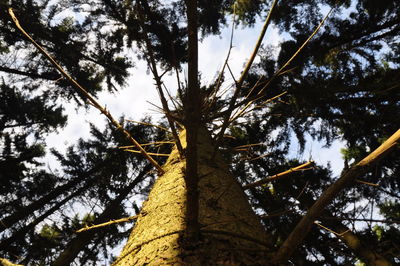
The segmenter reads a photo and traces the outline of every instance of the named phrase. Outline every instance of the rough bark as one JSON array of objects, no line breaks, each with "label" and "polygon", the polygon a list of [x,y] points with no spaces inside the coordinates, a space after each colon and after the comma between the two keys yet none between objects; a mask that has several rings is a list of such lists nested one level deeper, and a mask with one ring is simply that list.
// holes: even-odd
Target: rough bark
[{"label": "rough bark", "polygon": [[187,225],[185,227],[185,236],[187,239],[187,245],[191,242],[197,242],[199,235],[199,199],[198,184],[199,180],[198,171],[198,149],[197,145],[198,129],[200,122],[200,93],[198,77],[198,43],[197,20],[197,0],[186,0],[187,29],[188,39],[188,86],[185,97],[185,102],[184,106],[185,112],[185,117],[184,122],[187,133],[186,136],[187,143],[186,148],[186,165],[185,170],[186,192],[187,201],[186,208],[186,214],[185,221]]},{"label": "rough bark", "polygon": [[[211,161],[214,149],[206,128],[200,128],[197,145],[198,150],[199,188],[199,209],[200,239],[196,246],[190,250],[186,249],[181,240],[186,228],[186,186],[184,178],[185,168],[185,161],[180,161],[176,147],[172,152],[167,162],[163,167],[165,174],[158,178],[147,200],[144,204],[135,226],[126,245],[118,258],[113,265],[219,265],[223,264],[232,265],[267,265],[269,239],[260,221],[251,208],[245,194],[237,181],[229,172],[219,155]],[[186,133],[184,130],[180,135],[182,146],[186,147]]]}]

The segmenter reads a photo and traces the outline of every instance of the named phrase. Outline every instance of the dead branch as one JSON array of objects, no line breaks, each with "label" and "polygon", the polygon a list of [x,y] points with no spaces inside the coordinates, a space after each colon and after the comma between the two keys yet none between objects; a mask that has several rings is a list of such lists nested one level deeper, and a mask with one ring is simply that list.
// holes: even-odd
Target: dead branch
[{"label": "dead branch", "polygon": [[83,94],[85,98],[89,100],[90,104],[92,105],[108,118],[109,121],[128,139],[138,148],[143,156],[158,170],[159,174],[163,174],[164,172],[160,165],[150,156],[147,153],[140,145],[131,135],[128,131],[123,128],[121,124],[118,123],[106,108],[102,107],[93,96],[92,96],[75,80],[54,60],[52,56],[41,47],[22,27],[19,22],[12,9],[13,8],[9,8],[8,11],[16,26],[31,43],[38,49],[41,54],[45,56],[60,73],[71,83],[76,90]]},{"label": "dead branch", "polygon": [[368,223],[374,222],[379,223],[396,224],[400,224],[400,220],[378,219],[371,219],[359,218],[341,217],[337,217],[321,216],[321,219],[332,220],[349,221],[353,221],[370,222]]},{"label": "dead branch", "polygon": [[257,94],[256,96],[251,99],[247,98],[239,104],[239,106],[245,103],[247,104],[238,112],[240,113],[244,112],[252,103],[263,97],[262,93],[265,91],[265,90],[277,76],[279,76],[286,72],[288,72],[294,69],[294,68],[289,69],[288,71],[284,71],[285,69],[293,60],[303,49],[315,35],[320,29],[333,10],[333,8],[332,8],[323,19],[314,31],[308,38],[299,48],[285,64],[269,79],[263,87]]},{"label": "dead branch", "polygon": [[[147,143],[142,144],[141,142],[141,146],[144,147],[142,146],[147,146],[163,144],[173,144],[176,142],[168,141],[156,141]],[[122,146],[116,147],[120,149],[125,149],[135,147],[134,145],[131,145],[127,146]]]},{"label": "dead branch", "polygon": [[138,15],[140,24],[142,29],[144,33],[144,38],[147,50],[147,57],[146,57],[154,78],[156,82],[156,85],[159,95],[163,108],[164,112],[166,113],[166,117],[171,129],[171,131],[181,158],[182,160],[183,153],[183,149],[176,130],[174,122],[170,115],[170,110],[167,101],[163,92],[161,77],[158,73],[157,68],[156,62],[154,58],[152,45],[149,39],[148,34],[144,25],[144,20],[140,4],[137,4]]},{"label": "dead branch", "polygon": [[236,2],[233,6],[234,9],[233,16],[232,26],[230,38],[230,43],[227,55],[222,68],[219,75],[217,79],[217,82],[210,96],[211,98],[210,105],[214,104],[216,101],[218,92],[222,84],[222,78],[224,74],[225,70],[225,67],[227,67],[229,58],[233,47],[233,39],[235,26],[236,4]]},{"label": "dead branch", "polygon": [[356,182],[358,183],[367,185],[376,187],[380,185],[378,184],[369,182],[360,180],[357,179]]},{"label": "dead branch", "polygon": [[271,153],[267,153],[265,154],[251,158],[248,159],[248,161],[252,161],[256,160],[261,159],[263,158],[271,155]]},{"label": "dead branch", "polygon": [[6,259],[2,258],[0,258],[0,264],[4,266],[23,266],[20,264],[15,264]]},{"label": "dead branch", "polygon": [[285,91],[275,96],[268,99],[261,103],[261,105],[258,105],[251,109],[246,111],[246,109],[244,108],[239,111],[231,118],[230,122],[232,122],[241,116],[243,116],[248,113],[254,110],[255,109],[261,108],[265,107],[262,105],[266,105],[266,104],[271,102],[288,93]]},{"label": "dead branch", "polygon": [[[149,155],[156,156],[168,157],[171,155],[169,154],[165,154],[157,153],[147,152]],[[137,150],[126,149],[123,151],[126,151],[134,153],[141,153],[141,152]]]},{"label": "dead branch", "polygon": [[347,171],[334,183],[326,189],[320,197],[307,212],[307,213],[296,226],[289,236],[282,245],[276,254],[274,259],[274,263],[278,264],[288,258],[290,258],[293,252],[306,236],[310,230],[314,222],[321,214],[326,206],[345,188],[353,183],[356,178],[364,174],[381,159],[396,147],[400,141],[400,129],[399,129],[379,147],[358,163]]},{"label": "dead branch", "polygon": [[138,121],[127,119],[124,120],[129,122],[136,123],[143,125],[155,127],[165,131],[170,132],[167,128],[157,125],[156,125],[149,123],[141,121]]},{"label": "dead branch", "polygon": [[90,226],[86,226],[76,231],[76,233],[78,233],[86,231],[97,228],[103,227],[114,224],[121,223],[129,222],[138,218],[138,215],[134,215],[136,216],[132,216],[119,219],[115,220],[111,220],[111,221],[95,225]]},{"label": "dead branch", "polygon": [[261,146],[264,144],[262,143],[257,143],[253,144],[249,144],[237,146],[232,149],[248,148],[247,147]]},{"label": "dead branch", "polygon": [[[345,225],[341,221],[341,219],[337,219],[338,217],[333,216],[328,210],[324,210],[322,214],[321,220],[328,226],[332,228],[332,232],[352,250],[356,256],[369,265],[383,265],[387,266],[391,265],[389,261],[375,250],[369,247],[368,243],[364,242],[354,233]],[[317,224],[325,229],[327,229],[320,224]]]},{"label": "dead branch", "polygon": [[[251,67],[260,47],[271,20],[271,16],[275,6],[278,0],[274,0],[271,7],[266,19],[256,44],[250,58],[247,63],[243,72],[239,79],[236,83],[236,88],[234,94],[231,99],[229,103],[227,111],[225,115],[223,124],[216,138],[216,143],[215,147],[217,150],[223,138],[224,133],[226,129],[229,125],[230,119],[231,114],[235,108],[235,104],[238,97],[242,88],[243,83]],[[215,155],[216,149],[214,152],[214,157]]]},{"label": "dead branch", "polygon": [[[252,187],[256,187],[270,182],[287,176],[297,171],[299,171],[311,169],[310,166],[313,166],[314,164],[313,160],[308,162],[280,173],[263,179],[247,185],[243,186],[243,189],[248,189]],[[309,169],[304,169],[307,168]]]},{"label": "dead branch", "polygon": [[314,225],[315,224],[327,231],[334,234],[335,235],[339,237],[341,237],[345,234],[351,230],[349,229],[341,233],[336,232],[333,230],[329,228],[324,226],[320,223],[316,221],[314,221]]}]

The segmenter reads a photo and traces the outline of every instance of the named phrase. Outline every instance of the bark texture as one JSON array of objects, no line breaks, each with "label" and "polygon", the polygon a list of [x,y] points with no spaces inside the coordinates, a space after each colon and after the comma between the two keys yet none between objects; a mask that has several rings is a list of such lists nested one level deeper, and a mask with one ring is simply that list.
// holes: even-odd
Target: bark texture
[{"label": "bark texture", "polygon": [[[250,207],[247,198],[239,184],[229,172],[227,167],[219,156],[211,160],[214,150],[208,133],[205,128],[200,128],[198,137],[199,207],[200,241],[192,244],[192,250],[185,249],[186,245],[182,245],[182,237],[185,230],[186,209],[185,164],[184,160],[180,160],[177,149],[173,150],[167,162],[163,167],[165,173],[156,181],[148,199],[144,204],[135,226],[126,245],[114,265],[267,265],[268,237],[259,219]],[[180,135],[182,146],[186,148],[186,134],[184,130]]]}]

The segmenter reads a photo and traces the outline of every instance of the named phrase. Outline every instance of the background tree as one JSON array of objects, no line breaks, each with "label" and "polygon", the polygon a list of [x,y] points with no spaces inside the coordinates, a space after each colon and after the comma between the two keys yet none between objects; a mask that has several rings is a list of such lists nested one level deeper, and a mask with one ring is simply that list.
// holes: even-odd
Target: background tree
[{"label": "background tree", "polygon": [[[176,144],[148,201],[143,207],[130,239],[116,262],[133,259],[138,262],[146,258],[131,247],[140,247],[141,252],[150,251],[147,261],[156,264],[162,260],[195,263],[218,260],[222,263],[265,264],[273,259],[275,263],[330,265],[354,263],[360,260],[372,265],[386,265],[399,262],[398,191],[399,152],[395,149],[366,172],[359,172],[357,163],[380,145],[399,128],[398,116],[400,106],[398,42],[400,9],[397,1],[342,1],[315,0],[303,1],[172,1],[167,4],[157,1],[83,1],[56,2],[50,7],[48,1],[12,1],[1,4],[1,17],[0,70],[2,74],[0,116],[2,158],[0,162],[2,223],[1,256],[18,262],[67,265],[73,261],[83,264],[103,260],[116,261],[109,251],[126,235],[127,229],[121,225],[74,234],[81,226],[132,215],[129,204],[123,199],[131,199],[133,193],[147,195],[155,177],[155,171],[147,175],[148,163],[144,158],[117,148],[133,145],[126,138],[127,133],[140,143],[167,141]],[[133,126],[123,119],[111,122],[104,132],[92,127],[90,140],[81,140],[65,153],[52,151],[62,166],[62,171],[50,172],[38,159],[45,155],[45,135],[66,125],[67,117],[60,104],[71,100],[79,106],[95,105],[84,92],[56,71],[43,52],[39,52],[14,25],[6,10],[13,8],[25,30],[72,77],[89,93],[94,96],[102,90],[115,91],[126,84],[132,62],[129,48],[146,61],[156,84],[171,133],[144,125]],[[253,26],[257,16],[278,28],[283,37],[280,47],[263,46],[254,50],[261,60],[254,64],[251,56],[241,75],[231,85],[228,62],[209,87],[201,83],[197,66],[197,31],[201,39],[219,32],[233,13],[237,24]],[[330,170],[319,166],[294,168],[306,162],[289,158],[291,144],[298,143],[302,153],[310,136],[329,145],[336,139],[346,144],[343,154],[345,161],[342,177],[358,174],[350,183],[349,193],[335,193],[335,199],[309,221],[316,222],[298,247],[285,241],[311,212],[327,187],[336,181]],[[166,207],[168,199],[156,203],[156,195],[180,187],[170,199],[187,207],[174,209]],[[177,75],[176,97],[170,97],[163,84],[164,73]],[[151,229],[158,217],[151,213],[163,212],[165,222],[161,228],[166,235],[161,235]],[[73,9],[79,16],[55,20],[65,9]],[[163,145],[160,150],[145,147],[147,153],[168,154],[170,147]],[[318,33],[316,28],[329,8],[334,10]],[[249,211],[239,185],[243,187],[257,217]],[[78,215],[66,205],[86,207],[88,213]],[[124,125],[124,135],[113,129],[112,125]],[[230,86],[232,93],[222,94],[222,86]],[[182,76],[185,65],[189,68],[187,82]],[[187,130],[178,138],[177,128]],[[262,185],[251,184],[266,177]],[[151,164],[161,165],[165,161],[159,159]],[[171,230],[176,222],[183,227]],[[140,212],[134,204],[134,215]],[[227,203],[230,196],[234,205]],[[72,252],[71,246],[80,247]],[[105,108],[103,114],[110,115]]]}]

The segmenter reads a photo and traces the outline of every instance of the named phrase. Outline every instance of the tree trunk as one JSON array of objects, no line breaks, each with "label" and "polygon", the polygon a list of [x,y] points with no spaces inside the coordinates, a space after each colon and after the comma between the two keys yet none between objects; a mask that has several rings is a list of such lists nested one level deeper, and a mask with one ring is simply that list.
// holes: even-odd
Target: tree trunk
[{"label": "tree trunk", "polygon": [[[198,243],[193,243],[191,250],[185,249],[186,245],[182,245],[182,238],[185,231],[186,207],[186,189],[184,177],[185,169],[185,162],[179,159],[178,151],[175,147],[163,168],[165,172],[155,183],[143,207],[128,241],[114,265],[219,265],[223,264],[234,265],[267,265],[267,252],[269,245],[269,239],[260,221],[251,208],[245,194],[240,185],[229,172],[227,167],[218,155],[212,160],[214,148],[206,128],[199,128],[198,143],[199,208],[200,239]],[[182,146],[186,148],[186,133],[184,130],[180,135]]]}]

